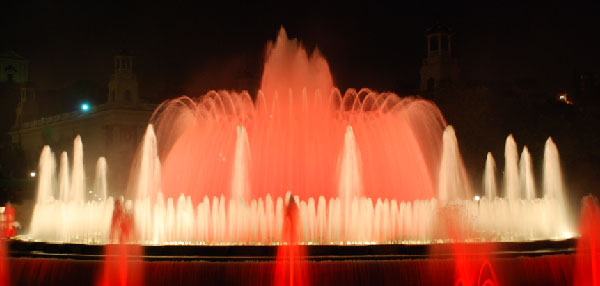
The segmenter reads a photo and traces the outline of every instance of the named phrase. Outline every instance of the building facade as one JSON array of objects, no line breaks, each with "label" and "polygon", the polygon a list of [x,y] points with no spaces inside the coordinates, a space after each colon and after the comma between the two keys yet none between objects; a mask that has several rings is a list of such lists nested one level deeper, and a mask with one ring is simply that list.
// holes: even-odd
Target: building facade
[{"label": "building facade", "polygon": [[133,61],[131,56],[126,54],[119,54],[114,57],[115,63],[114,70],[108,85],[108,92],[105,103],[95,106],[83,104],[79,110],[59,114],[26,122],[18,122],[10,133],[13,147],[22,151],[27,168],[32,171],[36,170],[41,150],[44,145],[49,145],[58,159],[62,152],[67,152],[72,165],[73,140],[79,134],[83,143],[84,161],[88,186],[92,185],[96,164],[99,157],[105,157],[108,165],[108,174],[109,192],[122,194],[122,189],[126,188],[129,175],[130,167],[155,105],[141,102],[138,92],[138,83],[133,68]]}]

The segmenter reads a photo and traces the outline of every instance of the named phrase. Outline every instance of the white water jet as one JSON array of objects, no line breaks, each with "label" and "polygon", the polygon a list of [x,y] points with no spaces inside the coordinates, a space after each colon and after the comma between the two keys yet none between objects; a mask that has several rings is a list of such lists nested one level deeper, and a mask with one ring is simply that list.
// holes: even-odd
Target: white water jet
[{"label": "white water jet", "polygon": [[354,199],[360,197],[362,193],[362,173],[360,152],[356,143],[352,127],[348,125],[344,138],[344,144],[338,161],[339,177],[338,191],[339,197],[343,200],[344,214],[344,225],[345,239],[350,235],[351,213],[351,204]]},{"label": "white water jet", "polygon": [[530,200],[535,199],[535,184],[531,162],[531,157],[527,147],[525,146],[522,152],[519,164],[520,173],[521,189],[521,197]]},{"label": "white water jet", "polygon": [[67,201],[69,197],[70,185],[69,163],[68,158],[67,152],[62,151],[60,159],[59,182],[59,194],[58,199],[61,201]]},{"label": "white water jet", "polygon": [[504,184],[504,189],[505,197],[509,200],[516,200],[520,199],[520,183],[519,178],[518,159],[517,146],[515,141],[512,135],[509,135],[506,140],[505,147],[505,161]]},{"label": "white water jet", "polygon": [[83,146],[81,138],[78,134],[74,140],[73,157],[73,167],[71,177],[71,181],[69,195],[69,201],[80,203],[84,202],[85,194],[85,171],[83,161]]},{"label": "white water jet", "polygon": [[242,124],[237,127],[237,136],[235,148],[235,153],[232,176],[231,191],[232,199],[240,201],[245,201],[248,199],[250,192],[250,178],[248,172],[250,156],[250,151],[247,132],[245,127]]},{"label": "white water jet", "polygon": [[564,237],[568,236],[573,230],[569,222],[568,211],[564,193],[560,164],[560,160],[558,150],[553,140],[549,137],[546,142],[544,153],[543,177],[544,198],[550,206],[551,210],[545,213],[542,218],[547,222],[553,226],[551,230],[555,236]]},{"label": "white water jet", "polygon": [[[45,145],[40,160],[40,170],[38,194],[31,220],[29,232],[25,237],[52,242],[106,243],[108,238],[113,210],[113,198],[103,198],[99,200],[88,202],[84,201],[86,188],[83,161],[83,148],[81,139],[78,135],[74,141],[73,169],[70,175],[68,157],[66,152],[61,153],[58,184],[53,183],[56,166],[56,160],[49,147]],[[106,190],[106,161],[99,159],[99,174],[96,178],[102,180]]]},{"label": "white water jet", "polygon": [[47,145],[43,147],[40,157],[39,166],[39,173],[37,197],[37,201],[43,203],[51,202],[53,198],[52,182],[55,172],[56,165],[54,156],[49,146]]},{"label": "white water jet", "polygon": [[543,172],[544,176],[543,180],[544,194],[544,198],[550,198],[559,200],[563,200],[563,185],[560,164],[559,154],[556,146],[552,139],[553,138],[548,138],[545,145],[544,158]]},{"label": "white water jet", "polygon": [[[160,189],[160,162],[157,155],[153,128],[148,127],[140,153],[140,171],[138,175],[138,190],[145,195],[136,200],[126,202],[126,209],[133,209],[138,243],[149,244],[208,244],[212,245],[235,244],[280,244],[284,215],[284,198],[267,195],[263,198],[242,199],[246,194],[239,192],[240,196],[227,199],[223,196],[208,198],[194,206],[190,197],[182,194],[175,198],[163,198]],[[299,211],[300,243],[312,244],[430,243],[439,240],[436,230],[442,227],[436,218],[440,205],[436,200],[398,201],[385,198],[362,197],[361,157],[352,128],[348,127],[344,137],[344,147],[339,156],[339,198],[309,197],[302,200],[295,196]],[[558,154],[555,144],[549,139],[546,145],[544,161],[544,198],[538,199],[525,196],[517,200],[493,199],[496,195],[493,157],[488,152],[484,180],[485,198],[479,201],[460,198],[468,185],[463,174],[458,172],[461,162],[453,130],[450,126],[444,134],[444,151],[440,173],[440,196],[453,201],[452,207],[458,207],[472,232],[464,236],[470,240],[482,239],[476,235],[484,232],[491,241],[505,241],[565,238],[570,235],[566,214]],[[30,238],[60,242],[107,243],[114,201],[110,198],[82,203],[73,199],[68,191],[68,158],[66,153],[61,154],[61,169],[58,186],[59,198],[53,201],[55,160],[49,148],[44,148],[40,160],[38,198],[31,224]],[[232,188],[236,179],[247,184],[249,146],[242,143],[247,136],[245,128],[239,126],[237,132],[242,147],[231,162],[233,170]],[[106,182],[106,163],[101,157],[98,161],[96,181]],[[521,161],[522,171],[532,167],[526,149]],[[105,182],[103,187],[95,186],[96,190],[106,190]],[[534,179],[526,174],[520,178]],[[75,153],[83,147],[77,146]]]},{"label": "white water jet", "polygon": [[470,197],[470,188],[463,168],[455,132],[452,126],[448,125],[444,131],[442,139],[443,141],[443,148],[438,180],[438,199],[441,201],[455,200]]},{"label": "white water jet", "polygon": [[495,199],[497,194],[496,187],[496,178],[495,180],[496,165],[493,157],[490,151],[487,154],[485,167],[484,174],[484,193],[486,198],[490,200]]},{"label": "white water jet", "polygon": [[158,159],[157,142],[152,123],[151,125],[149,123],[142,141],[142,147],[140,157],[140,162],[139,171],[137,179],[137,200],[143,200],[151,197],[153,198],[158,194],[160,185],[160,162]]},{"label": "white water jet", "polygon": [[97,162],[96,170],[96,174],[94,188],[95,200],[99,200],[104,201],[107,197],[107,182],[106,178],[107,166],[105,157],[100,157]]}]

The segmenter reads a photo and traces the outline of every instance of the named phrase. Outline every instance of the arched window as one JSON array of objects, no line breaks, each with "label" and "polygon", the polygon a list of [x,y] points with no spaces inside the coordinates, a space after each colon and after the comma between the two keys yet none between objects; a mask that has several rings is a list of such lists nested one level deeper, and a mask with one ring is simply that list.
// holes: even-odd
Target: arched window
[{"label": "arched window", "polygon": [[433,51],[438,51],[439,46],[439,41],[437,36],[432,36],[430,42],[430,50]]},{"label": "arched window", "polygon": [[433,91],[435,87],[435,80],[433,78],[429,78],[427,81],[427,90],[429,91]]},{"label": "arched window", "polygon": [[132,98],[130,90],[125,90],[124,95],[125,99],[124,97],[126,103],[132,103]]},{"label": "arched window", "polygon": [[449,43],[448,40],[448,36],[446,35],[442,35],[441,44],[441,50],[445,52],[449,51],[448,50],[449,45],[447,44]]}]

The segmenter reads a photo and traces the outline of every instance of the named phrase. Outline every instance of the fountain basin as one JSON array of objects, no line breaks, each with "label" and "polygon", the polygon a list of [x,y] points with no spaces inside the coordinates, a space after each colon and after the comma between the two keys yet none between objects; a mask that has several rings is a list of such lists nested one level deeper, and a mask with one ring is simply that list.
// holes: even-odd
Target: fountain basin
[{"label": "fountain basin", "polygon": [[[457,255],[450,244],[376,244],[372,245],[309,245],[305,246],[307,253],[306,259],[312,261],[335,260],[392,260],[415,259],[446,258]],[[142,247],[144,255],[139,258],[148,261],[270,261],[275,259],[278,245],[225,245],[221,246],[191,245],[147,245]],[[105,245],[93,244],[82,244],[35,242],[13,239],[8,244],[11,257],[50,258],[65,258],[81,260],[99,260],[103,258]],[[532,257],[554,254],[574,254],[577,238],[564,240],[547,240],[523,242],[467,243],[475,249],[467,255],[477,255],[477,249],[481,249],[481,245],[493,245],[494,251],[485,255],[508,258],[525,256]],[[435,254],[430,253],[430,249],[435,249]]]},{"label": "fountain basin", "polygon": [[[395,244],[391,245],[312,245],[306,246],[306,265],[312,285],[363,285],[367,284],[386,285],[420,285],[435,284],[452,285],[456,260],[452,244],[410,245]],[[276,246],[212,246],[166,245],[162,246],[143,246],[144,255],[129,258],[142,261],[145,285],[268,285],[272,283],[275,266]],[[64,284],[93,285],[101,271],[104,258],[104,245],[70,244],[60,244],[11,240],[8,244],[10,251],[9,263],[13,285],[35,285]],[[574,250],[578,239],[569,239],[558,241],[542,241],[493,243],[494,251],[490,253],[466,253],[467,260],[478,261],[483,256],[487,256],[502,285],[571,285],[575,260]],[[472,243],[481,246],[491,243]],[[429,252],[435,248],[435,255]],[[482,249],[477,246],[470,249]],[[528,275],[517,275],[524,272]]]}]

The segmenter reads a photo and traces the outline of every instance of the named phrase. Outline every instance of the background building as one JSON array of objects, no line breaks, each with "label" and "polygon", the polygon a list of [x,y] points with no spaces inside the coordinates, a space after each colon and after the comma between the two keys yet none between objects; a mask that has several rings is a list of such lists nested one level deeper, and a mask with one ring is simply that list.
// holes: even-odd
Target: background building
[{"label": "background building", "polygon": [[[105,157],[108,165],[108,184],[109,192],[121,193],[126,186],[131,164],[150,117],[156,105],[142,102],[138,92],[138,83],[133,68],[133,57],[125,53],[114,56],[114,71],[110,78],[108,85],[108,92],[104,97],[104,101],[98,104],[82,101],[78,110],[73,110],[48,116],[38,117],[32,120],[28,120],[21,115],[28,106],[39,105],[39,109],[44,109],[45,104],[32,98],[22,97],[17,105],[16,120],[13,128],[10,134],[13,153],[20,154],[26,168],[14,177],[28,175],[36,170],[41,150],[44,145],[49,145],[58,159],[62,152],[66,151],[72,164],[73,141],[77,135],[81,135],[84,151],[84,162],[86,170],[86,178],[88,187],[93,185],[96,163],[99,157]],[[70,102],[58,102],[64,108],[70,106]]]}]

